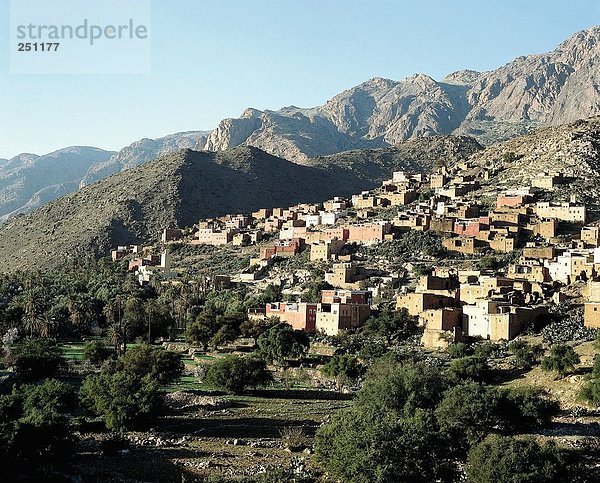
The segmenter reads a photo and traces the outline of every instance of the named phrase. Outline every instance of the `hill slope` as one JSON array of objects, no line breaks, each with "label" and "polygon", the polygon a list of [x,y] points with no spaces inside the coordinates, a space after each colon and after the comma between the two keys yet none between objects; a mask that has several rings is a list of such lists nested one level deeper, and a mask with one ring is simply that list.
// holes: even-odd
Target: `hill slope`
[{"label": "hill slope", "polygon": [[[407,149],[402,147],[361,153],[338,154],[334,159],[316,159],[313,166],[302,166],[271,155],[252,147],[240,147],[218,153],[183,150],[167,154],[147,163],[107,178],[52,202],[29,214],[16,217],[0,227],[0,267],[5,270],[53,266],[79,254],[107,254],[111,246],[157,239],[162,227],[191,226],[203,217],[239,212],[247,212],[262,207],[285,206],[299,202],[320,201],[336,195],[346,195],[374,187],[394,169],[408,168],[419,171],[428,170],[438,155],[444,156],[444,149],[448,149],[448,156],[466,157],[481,147],[477,143],[463,139],[454,144],[451,138],[425,138],[411,143]],[[358,158],[364,163],[354,170],[354,161]]]},{"label": "hill slope", "polygon": [[550,53],[520,57],[508,64],[490,72],[461,71],[451,74],[439,82],[426,75],[419,74],[400,81],[376,78],[345,91],[319,107],[302,109],[292,106],[276,111],[248,109],[237,119],[226,119],[209,135],[204,149],[219,150],[242,144],[256,146],[268,152],[301,163],[312,157],[358,148],[368,148],[389,146],[410,138],[429,135],[455,133],[475,136],[483,142],[488,143],[525,133],[541,124],[557,125],[600,114],[600,26],[575,34]]}]

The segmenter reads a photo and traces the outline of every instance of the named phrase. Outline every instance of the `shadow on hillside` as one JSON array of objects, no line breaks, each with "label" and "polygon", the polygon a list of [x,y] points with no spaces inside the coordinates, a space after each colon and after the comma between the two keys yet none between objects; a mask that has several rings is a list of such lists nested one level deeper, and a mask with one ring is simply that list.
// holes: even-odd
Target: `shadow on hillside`
[{"label": "shadow on hillside", "polygon": [[281,438],[280,431],[289,426],[299,426],[303,427],[306,434],[312,437],[316,431],[317,423],[311,420],[295,420],[264,418],[259,417],[255,418],[246,418],[217,419],[197,418],[187,418],[169,422],[167,429],[171,432],[182,434],[190,434],[195,436],[208,437],[231,438]]},{"label": "shadow on hillside", "polygon": [[354,396],[351,394],[347,394],[331,391],[313,390],[291,389],[262,389],[258,390],[245,391],[244,395],[264,398],[281,399],[314,400],[342,401],[351,400]]}]

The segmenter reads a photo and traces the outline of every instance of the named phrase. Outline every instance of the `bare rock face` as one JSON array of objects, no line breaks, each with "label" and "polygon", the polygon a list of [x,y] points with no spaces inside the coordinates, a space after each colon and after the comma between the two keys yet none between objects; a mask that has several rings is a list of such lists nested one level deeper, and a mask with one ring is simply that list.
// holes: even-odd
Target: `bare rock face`
[{"label": "bare rock face", "polygon": [[525,133],[541,125],[556,125],[600,114],[600,26],[574,34],[551,53],[520,57],[498,69],[483,73],[467,70],[452,73],[440,82],[426,75],[418,74],[400,81],[375,78],[339,94],[322,106],[306,109],[290,107],[275,111],[246,110],[239,119],[226,119],[211,133],[204,148],[208,150],[220,150],[242,144],[256,146],[269,152],[303,164],[307,158],[356,148],[383,147],[414,137],[451,133],[473,135],[486,144]]}]

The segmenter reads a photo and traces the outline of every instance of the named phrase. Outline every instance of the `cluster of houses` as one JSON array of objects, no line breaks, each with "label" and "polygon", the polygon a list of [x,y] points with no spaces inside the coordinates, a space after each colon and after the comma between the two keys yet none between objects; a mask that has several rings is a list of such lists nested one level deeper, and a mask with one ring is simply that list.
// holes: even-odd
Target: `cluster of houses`
[{"label": "cluster of houses", "polygon": [[[423,327],[423,345],[437,348],[470,337],[494,340],[511,340],[530,324],[536,324],[548,314],[548,305],[564,300],[567,295],[560,289],[577,281],[588,282],[585,325],[600,328],[600,281],[596,281],[600,267],[600,227],[588,225],[586,207],[573,196],[568,202],[554,203],[539,199],[540,191],[553,190],[567,179],[560,173],[543,173],[531,182],[531,186],[497,192],[492,206],[484,206],[472,193],[493,173],[485,170],[470,175],[468,163],[451,170],[443,167],[430,176],[399,171],[377,189],[360,193],[348,198],[336,197],[322,203],[305,203],[285,208],[264,208],[248,214],[238,214],[202,220],[190,231],[174,228],[164,229],[162,243],[184,242],[194,245],[258,245],[257,254],[238,278],[243,282],[253,282],[262,277],[276,259],[293,257],[308,249],[311,262],[325,262],[331,267],[324,277],[335,289],[323,291],[320,303],[275,301],[249,311],[249,318],[278,317],[296,329],[332,335],[361,326],[371,314],[372,291],[359,290],[358,282],[369,279],[373,274],[356,263],[344,248],[349,244],[371,245],[394,239],[409,230],[432,231],[442,237],[442,245],[448,251],[474,258],[490,251],[508,253],[522,248],[522,255],[501,274],[483,270],[456,270],[437,268],[431,274],[422,276],[411,293],[402,287],[396,301],[397,309],[405,308]],[[133,253],[130,267],[144,284],[156,273],[169,276],[170,262],[167,251],[160,256],[144,255],[139,247],[120,247],[112,252],[115,260]],[[396,212],[388,210],[383,218],[382,209],[396,207]]]},{"label": "cluster of houses", "polygon": [[329,335],[337,335],[340,331],[356,329],[364,324],[371,314],[371,295],[370,291],[346,290],[333,289],[335,290],[322,290],[321,295],[321,302],[317,303],[301,302],[270,302],[263,308],[248,309],[248,317],[252,320],[262,320],[274,317],[298,330],[309,332],[319,332]]}]

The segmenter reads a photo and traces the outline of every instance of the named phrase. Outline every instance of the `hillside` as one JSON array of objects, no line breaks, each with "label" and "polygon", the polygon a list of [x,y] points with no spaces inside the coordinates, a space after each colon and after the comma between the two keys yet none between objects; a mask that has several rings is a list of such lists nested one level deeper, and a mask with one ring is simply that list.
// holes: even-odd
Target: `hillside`
[{"label": "hillside", "polygon": [[76,146],[59,150],[43,156],[39,156],[32,154],[22,154],[0,163],[0,221],[11,215],[30,210],[62,195],[77,189],[80,181],[91,166],[108,159],[115,153],[91,147],[80,147]]},{"label": "hillside", "polygon": [[570,193],[576,194],[580,200],[593,207],[599,206],[600,192],[600,117],[578,121],[569,124],[541,129],[531,134],[515,138],[489,147],[472,155],[471,160],[477,173],[486,168],[494,173],[488,184],[491,188],[526,186],[531,185],[531,180],[545,172],[561,172],[565,177],[567,182],[553,191],[553,201],[568,200]]},{"label": "hillside", "polygon": [[395,169],[429,170],[437,156],[466,157],[479,148],[476,142],[461,138],[454,144],[451,138],[425,138],[397,148],[340,154],[330,159],[322,158],[314,161],[314,166],[302,166],[268,154],[257,148],[241,147],[216,153],[182,150],[164,155],[152,161],[107,178],[52,202],[29,214],[13,218],[0,228],[0,266],[6,270],[52,266],[78,254],[107,254],[111,246],[157,239],[161,229],[170,226],[191,226],[203,217],[239,212],[247,212],[262,207],[285,206],[299,202],[320,201],[336,195],[347,195],[374,187]]},{"label": "hillside", "polygon": [[468,134],[487,144],[528,132],[541,125],[557,125],[600,114],[600,26],[575,34],[550,53],[520,57],[504,66],[489,72],[458,71],[439,81],[421,73],[400,81],[375,78],[339,94],[322,106],[311,108],[286,107],[278,111],[248,109],[237,119],[224,119],[208,137],[204,149],[219,150],[242,144],[256,146],[268,152],[301,163],[310,158],[358,148],[371,148],[389,146],[410,138],[440,134]]},{"label": "hillside", "polygon": [[172,134],[159,138],[154,139],[144,138],[133,143],[123,148],[106,160],[95,164],[90,167],[82,180],[81,186],[84,186],[111,175],[139,165],[166,153],[180,149],[201,149],[207,140],[208,131],[191,131]]}]

